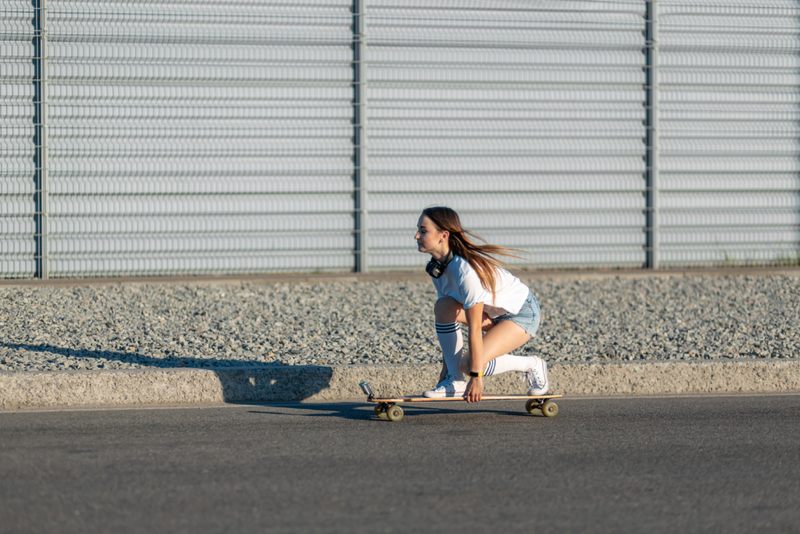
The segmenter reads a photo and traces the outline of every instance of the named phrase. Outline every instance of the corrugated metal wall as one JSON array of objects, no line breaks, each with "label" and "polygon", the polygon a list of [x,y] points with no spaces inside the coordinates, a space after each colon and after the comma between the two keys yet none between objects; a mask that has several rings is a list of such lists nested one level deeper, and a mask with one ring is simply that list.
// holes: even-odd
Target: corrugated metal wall
[{"label": "corrugated metal wall", "polygon": [[50,269],[53,277],[126,273],[151,274],[304,270],[348,270],[352,268],[352,42],[350,2],[322,0],[300,4],[220,1],[199,3],[191,1],[84,2],[51,0],[49,9],[50,97]]},{"label": "corrugated metal wall", "polygon": [[15,1],[3,0],[0,4],[0,144],[0,225],[0,276],[33,277],[36,271],[35,257],[36,253],[36,166],[37,162],[36,141],[35,69],[38,62],[35,44],[35,10],[29,1]]},{"label": "corrugated metal wall", "polygon": [[798,230],[800,226],[800,127],[800,59],[799,6],[795,0],[727,0],[723,2],[659,0],[660,66],[661,259],[664,265],[723,263],[767,263],[798,260]]},{"label": "corrugated metal wall", "polygon": [[521,263],[552,266],[577,265],[641,266],[645,263],[644,196],[645,111],[643,106],[645,17],[643,2],[555,1],[551,2],[479,1],[372,0],[369,4],[369,134],[371,247],[376,268],[413,267],[422,261],[408,252],[419,211],[427,205],[448,205],[460,213],[463,223],[487,240],[526,251]]},{"label": "corrugated metal wall", "polygon": [[[0,77],[3,138],[0,199],[0,277],[231,273],[279,271],[348,271],[359,265],[372,270],[420,268],[423,262],[412,241],[418,213],[428,205],[446,204],[458,209],[466,226],[491,242],[525,250],[520,266],[648,266],[656,256],[665,266],[796,261],[800,215],[798,176],[798,5],[786,0],[675,2],[612,1],[310,0],[302,3],[157,1],[105,2],[46,0],[47,79],[37,79],[40,14],[46,4],[1,0],[3,59]],[[49,132],[43,158],[41,128]],[[659,19],[647,21],[657,3]],[[647,148],[655,135],[659,151]]]}]

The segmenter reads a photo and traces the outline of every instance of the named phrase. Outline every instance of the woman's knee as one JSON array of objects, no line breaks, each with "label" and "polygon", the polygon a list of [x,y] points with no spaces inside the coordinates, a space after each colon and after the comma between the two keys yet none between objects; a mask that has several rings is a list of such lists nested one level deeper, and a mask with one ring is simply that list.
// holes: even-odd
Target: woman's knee
[{"label": "woman's knee", "polygon": [[434,313],[436,322],[444,323],[451,322],[456,322],[459,318],[459,314],[463,309],[461,304],[451,297],[443,297],[438,299],[434,307]]}]

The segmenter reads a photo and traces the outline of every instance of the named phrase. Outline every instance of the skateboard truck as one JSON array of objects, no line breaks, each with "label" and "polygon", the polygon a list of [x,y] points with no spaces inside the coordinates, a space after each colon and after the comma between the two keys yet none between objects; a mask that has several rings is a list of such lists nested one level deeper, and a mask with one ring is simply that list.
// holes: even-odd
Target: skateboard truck
[{"label": "skateboard truck", "polygon": [[370,400],[374,397],[374,392],[371,386],[368,382],[364,381],[359,384],[360,387],[363,393],[367,395]]}]

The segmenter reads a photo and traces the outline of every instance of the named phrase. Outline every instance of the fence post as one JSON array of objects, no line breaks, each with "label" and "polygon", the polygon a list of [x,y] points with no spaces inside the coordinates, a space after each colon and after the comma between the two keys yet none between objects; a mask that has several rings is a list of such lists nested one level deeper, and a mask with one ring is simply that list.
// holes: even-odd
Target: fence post
[{"label": "fence post", "polygon": [[651,269],[660,269],[660,251],[659,174],[659,63],[658,10],[657,0],[646,1],[646,75],[647,145],[646,165],[647,209],[647,266]]},{"label": "fence post", "polygon": [[34,83],[35,87],[35,110],[36,158],[37,162],[35,179],[36,185],[35,205],[36,215],[36,257],[37,261],[36,274],[40,279],[49,279],[49,190],[48,167],[48,92],[47,7],[47,0],[38,0],[37,6],[35,10],[36,50]]},{"label": "fence post", "polygon": [[369,271],[368,238],[368,204],[367,133],[367,77],[366,54],[366,0],[354,0],[353,8],[354,18],[353,70],[354,104],[354,176],[355,198],[355,231],[356,271],[361,273]]},{"label": "fence post", "polygon": [[659,52],[658,37],[658,9],[657,0],[646,1],[646,73],[647,145],[647,181],[647,266],[651,269],[658,269],[660,265],[659,250],[660,231],[659,202],[659,82],[658,59]]}]

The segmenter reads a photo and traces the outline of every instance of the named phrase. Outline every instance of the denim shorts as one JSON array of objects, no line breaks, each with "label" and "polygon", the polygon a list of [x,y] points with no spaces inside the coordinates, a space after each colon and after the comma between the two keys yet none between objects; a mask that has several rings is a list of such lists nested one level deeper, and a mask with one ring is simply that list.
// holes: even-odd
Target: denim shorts
[{"label": "denim shorts", "polygon": [[527,299],[517,314],[506,313],[493,319],[495,324],[505,320],[509,320],[523,328],[530,336],[535,336],[537,330],[540,323],[540,319],[541,315],[538,301],[531,291]]}]

